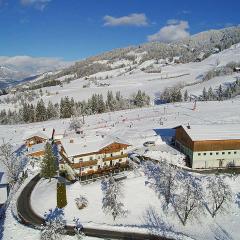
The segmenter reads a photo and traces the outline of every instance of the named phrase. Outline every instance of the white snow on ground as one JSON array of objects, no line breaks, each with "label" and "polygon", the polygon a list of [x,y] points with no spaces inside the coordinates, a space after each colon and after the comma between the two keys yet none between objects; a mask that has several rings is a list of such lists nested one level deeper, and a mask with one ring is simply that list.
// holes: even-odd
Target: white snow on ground
[{"label": "white snow on ground", "polygon": [[[196,110],[192,111],[193,103],[184,103],[170,104],[147,108],[121,111],[113,113],[107,113],[85,117],[86,123],[83,129],[86,135],[96,134],[98,132],[103,132],[115,137],[119,137],[132,144],[132,149],[138,149],[142,151],[144,142],[156,139],[156,129],[166,129],[174,127],[181,124],[209,124],[209,126],[219,124],[237,124],[236,127],[240,122],[240,98],[233,101],[213,102],[198,102]],[[82,221],[89,226],[104,227],[109,228],[109,224],[113,224],[111,218],[105,217],[101,211],[101,195],[99,183],[94,183],[81,187],[78,182],[73,185],[67,187],[70,194],[68,200],[69,204],[66,209],[67,218],[70,222],[75,214],[79,214]],[[128,180],[124,181],[126,186],[125,197],[125,204],[130,211],[128,219],[118,219],[115,227],[119,230],[124,230],[124,226],[130,231],[145,231],[148,229],[142,227],[142,217],[146,208],[151,205],[155,206],[160,212],[160,205],[159,201],[152,191],[143,185],[145,180],[143,177],[134,178],[129,176]],[[174,226],[174,230],[192,236],[196,239],[214,239],[217,233],[224,237],[224,231],[233,238],[237,240],[240,233],[238,229],[239,215],[239,210],[235,204],[230,208],[230,214],[217,217],[216,221],[208,217],[201,219],[201,223],[191,223],[184,227],[174,218],[166,219],[167,222]],[[10,141],[16,146],[20,146],[26,137],[45,128],[50,133],[53,127],[58,132],[64,132],[69,126],[69,119],[59,120],[28,124],[8,126],[0,126],[0,137]],[[33,204],[35,209],[42,213],[52,207],[56,207],[56,196],[54,192],[56,182],[53,181],[49,184],[40,183],[35,193]],[[33,239],[38,235],[34,230],[21,226],[14,220],[9,210],[5,224],[4,239],[17,239],[18,234],[13,231],[20,231],[22,237],[32,233]],[[160,142],[158,151],[154,148],[148,148],[150,156],[156,158],[166,157],[169,159],[176,151],[172,149],[164,149],[165,144]],[[85,194],[90,202],[89,207],[81,211],[77,210],[73,199],[81,194]],[[240,192],[240,181],[238,177],[234,183],[229,179],[234,192]],[[181,157],[180,154],[178,160],[176,163],[181,164]],[[42,203],[36,206],[37,202],[36,197]],[[9,226],[14,226],[12,233]],[[160,118],[164,124],[160,126]]]},{"label": "white snow on ground", "polygon": [[[146,180],[144,177],[136,177],[131,173],[126,180],[123,180],[125,198],[122,200],[126,208],[129,212],[126,218],[122,217],[113,222],[112,216],[106,216],[101,209],[102,205],[102,196],[100,182],[96,182],[86,185],[80,185],[77,181],[75,184],[67,186],[67,197],[68,204],[64,209],[66,218],[69,224],[71,224],[74,217],[79,217],[84,226],[94,226],[98,228],[115,229],[122,230],[144,232],[148,232],[148,228],[144,219],[144,213],[151,205],[155,208],[157,212],[166,223],[172,227],[174,232],[183,234],[197,240],[214,239],[217,237],[226,237],[222,239],[237,239],[240,233],[239,224],[240,211],[237,204],[233,203],[230,205],[228,214],[220,214],[214,219],[208,214],[199,217],[198,221],[189,222],[185,227],[181,225],[177,217],[173,217],[172,209],[168,209],[171,214],[168,215],[164,214],[161,209],[161,203],[153,191],[144,185]],[[33,209],[41,216],[51,208],[56,207],[56,180],[52,181],[49,185],[48,180],[41,180],[35,189],[34,189],[31,201]],[[73,200],[81,195],[85,196],[88,200],[88,206],[82,210],[79,210]],[[240,176],[234,180],[227,178],[227,179],[235,194],[239,193]],[[175,239],[185,239],[179,234]]]},{"label": "white snow on ground", "polygon": [[[99,131],[104,132],[114,137],[119,137],[132,144],[132,149],[143,148],[143,143],[157,137],[154,130],[171,128],[181,124],[190,125],[199,124],[208,125],[225,124],[240,124],[240,98],[233,101],[213,102],[198,102],[196,110],[192,111],[193,103],[184,103],[170,104],[141,109],[127,110],[90,116],[85,117],[86,123],[83,129],[86,134],[94,134]],[[104,227],[109,228],[109,224],[112,224],[111,219],[102,215],[100,206],[101,202],[100,188],[99,183],[95,183],[81,187],[78,183],[68,187],[68,192],[72,194],[68,198],[69,205],[66,209],[67,217],[70,221],[76,212],[80,216],[82,221],[88,225],[93,225],[100,228]],[[160,208],[159,201],[151,190],[144,186],[144,177],[130,178],[124,181],[126,186],[125,199],[126,206],[131,212],[126,220],[121,219],[117,220],[116,224],[123,224],[115,227],[122,230],[126,225],[128,230],[147,231],[143,228],[138,228],[142,226],[141,218],[145,209],[150,205],[154,205],[159,210]],[[174,226],[175,231],[181,232],[194,237],[196,239],[214,239],[217,233],[224,237],[224,230],[233,239],[237,240],[240,233],[237,226],[239,219],[239,209],[233,204],[228,215],[218,217],[215,223],[209,216],[201,220],[201,225],[195,222],[183,228],[176,218],[169,218],[167,221]],[[26,137],[45,128],[50,132],[53,127],[60,133],[69,127],[69,119],[57,120],[37,123],[18,125],[5,125],[0,126],[0,138],[5,138],[6,141],[11,141],[15,146],[19,146]],[[55,207],[55,203],[56,196],[53,190],[56,184],[53,180],[52,183],[44,186],[42,181],[38,187],[37,195],[41,194],[38,200],[43,201],[39,210],[42,213],[50,207]],[[24,227],[13,220],[9,210],[5,224],[4,239],[17,239],[18,231],[24,236],[30,234],[38,234],[34,230]],[[80,212],[75,207],[74,198],[81,194],[85,194],[90,202],[89,207]],[[240,184],[239,178],[234,182],[230,182],[232,187],[235,192],[240,192]],[[156,158],[167,155],[170,150],[162,153],[161,150],[153,154],[158,154]],[[13,222],[14,226],[12,232],[10,227]],[[94,209],[95,204],[99,210]],[[136,204],[139,208],[133,208]],[[159,125],[161,121],[164,125]],[[104,221],[105,225],[98,225],[103,223]],[[32,235],[34,240],[36,235]],[[47,194],[53,194],[52,197]],[[90,214],[81,214],[87,212]],[[31,239],[27,237],[23,239]],[[70,210],[74,208],[73,212]]]}]

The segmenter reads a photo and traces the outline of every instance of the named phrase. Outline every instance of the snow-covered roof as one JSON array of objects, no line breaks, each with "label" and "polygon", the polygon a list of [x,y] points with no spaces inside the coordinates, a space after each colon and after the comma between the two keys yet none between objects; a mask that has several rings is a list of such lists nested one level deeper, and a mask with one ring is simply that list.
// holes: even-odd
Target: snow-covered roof
[{"label": "snow-covered roof", "polygon": [[182,126],[187,133],[191,138],[194,141],[214,140],[233,140],[240,139],[240,124],[214,124],[210,125],[190,125],[190,129],[187,125]]},{"label": "snow-covered roof", "polygon": [[38,137],[42,138],[47,140],[48,139],[50,138],[45,134],[44,133],[39,131],[40,132],[37,132],[33,134],[32,134],[26,138],[24,139],[27,140],[37,136]]},{"label": "snow-covered roof", "polygon": [[46,143],[39,143],[41,144],[36,144],[31,147],[28,152],[28,154],[32,154],[37,152],[44,151]]},{"label": "snow-covered roof", "polygon": [[63,147],[65,151],[69,158],[70,157],[85,154],[95,152],[97,152],[103,148],[115,142],[124,144],[129,145],[131,145],[130,144],[120,138],[108,136],[100,136],[94,135],[96,136],[92,136],[81,138],[82,137],[70,138],[65,138],[61,139],[61,142]]}]

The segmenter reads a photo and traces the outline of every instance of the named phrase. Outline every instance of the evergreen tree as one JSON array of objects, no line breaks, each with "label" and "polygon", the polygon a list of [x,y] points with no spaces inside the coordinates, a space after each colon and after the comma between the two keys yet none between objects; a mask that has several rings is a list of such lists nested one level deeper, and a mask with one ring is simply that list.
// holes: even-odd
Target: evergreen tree
[{"label": "evergreen tree", "polygon": [[36,111],[36,121],[45,121],[47,119],[47,115],[45,105],[42,99],[41,100],[37,102]]},{"label": "evergreen tree", "polygon": [[208,99],[206,88],[204,86],[202,94],[202,99],[205,101],[209,100]]},{"label": "evergreen tree", "polygon": [[214,94],[211,86],[208,90],[208,99],[211,100],[209,101],[214,100]]},{"label": "evergreen tree", "polygon": [[188,92],[189,91],[185,90],[184,95],[184,100],[185,102],[188,101],[188,96],[189,98],[188,93]]},{"label": "evergreen tree", "polygon": [[103,95],[101,94],[99,94],[98,97],[98,113],[104,113],[106,111],[106,107],[103,99]]},{"label": "evergreen tree", "polygon": [[102,206],[103,211],[107,214],[111,214],[113,216],[113,220],[114,220],[119,216],[124,216],[128,213],[126,212],[128,211],[124,210],[124,204],[120,201],[123,197],[122,184],[121,182],[116,182],[114,178],[112,177],[108,178],[110,179],[106,179],[101,182],[101,188],[103,193]]},{"label": "evergreen tree", "polygon": [[51,180],[51,178],[55,176],[57,170],[56,159],[52,150],[52,148],[51,144],[47,142],[45,148],[45,152],[44,157],[41,164],[41,176],[45,178],[48,178],[50,182]]},{"label": "evergreen tree", "polygon": [[218,99],[219,101],[223,100],[223,91],[222,86],[220,83],[218,90],[217,89]]}]

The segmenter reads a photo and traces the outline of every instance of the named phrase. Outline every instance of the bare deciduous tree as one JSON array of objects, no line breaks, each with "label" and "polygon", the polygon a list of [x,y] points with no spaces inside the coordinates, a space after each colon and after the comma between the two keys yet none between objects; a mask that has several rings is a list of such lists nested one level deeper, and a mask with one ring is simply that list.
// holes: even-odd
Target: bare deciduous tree
[{"label": "bare deciduous tree", "polygon": [[200,180],[188,173],[184,173],[180,182],[181,183],[179,186],[179,190],[174,197],[173,206],[178,217],[183,225],[186,225],[187,221],[191,219],[197,219],[199,215],[204,213],[203,203],[202,198],[202,190],[203,192],[201,185]]},{"label": "bare deciduous tree", "polygon": [[207,192],[206,194],[207,198],[207,208],[212,217],[214,218],[218,212],[227,212],[227,208],[229,204],[232,200],[232,192],[230,186],[226,183],[222,177],[218,176],[216,176],[208,178],[207,187],[206,186]]}]

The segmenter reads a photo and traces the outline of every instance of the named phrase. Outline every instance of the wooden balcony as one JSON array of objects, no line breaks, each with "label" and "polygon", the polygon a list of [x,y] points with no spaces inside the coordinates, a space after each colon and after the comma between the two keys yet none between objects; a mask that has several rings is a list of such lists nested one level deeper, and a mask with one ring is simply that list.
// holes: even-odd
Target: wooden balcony
[{"label": "wooden balcony", "polygon": [[103,158],[103,162],[115,160],[128,157],[128,154],[123,154],[121,155],[114,156],[110,157],[107,157]]}]

